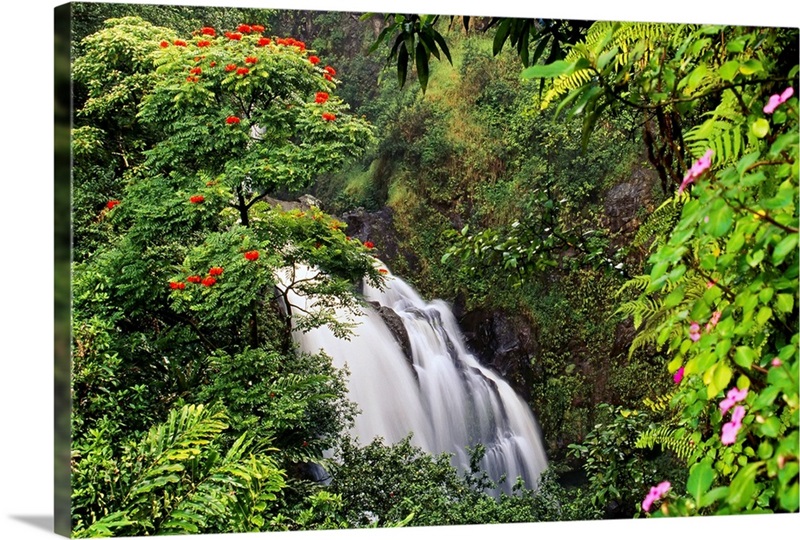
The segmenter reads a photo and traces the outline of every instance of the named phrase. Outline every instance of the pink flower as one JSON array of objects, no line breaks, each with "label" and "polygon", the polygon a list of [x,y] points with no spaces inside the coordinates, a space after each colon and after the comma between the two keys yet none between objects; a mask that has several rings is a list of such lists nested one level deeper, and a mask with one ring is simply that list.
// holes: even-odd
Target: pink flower
[{"label": "pink flower", "polygon": [[651,488],[648,494],[645,498],[642,503],[642,508],[645,512],[649,512],[651,507],[653,503],[665,495],[668,490],[670,489],[671,485],[669,481],[663,481],[656,486]]},{"label": "pink flower", "polygon": [[780,358],[776,357],[772,359],[771,364],[774,367],[778,367],[782,365]]},{"label": "pink flower", "polygon": [[719,311],[715,311],[706,326],[706,331],[709,332],[716,326],[719,321],[721,317],[721,312]]},{"label": "pink flower", "polygon": [[698,323],[697,322],[693,322],[690,327],[689,332],[690,339],[694,342],[697,342],[700,338],[700,327]]},{"label": "pink flower", "polygon": [[745,408],[742,406],[736,406],[732,415],[730,422],[724,424],[722,428],[721,441],[725,446],[730,445],[735,443],[738,432],[742,426],[741,422],[745,414]]},{"label": "pink flower", "polygon": [[748,392],[748,389],[739,390],[735,387],[728,391],[725,399],[719,405],[721,413],[724,415],[735,404],[744,400]]},{"label": "pink flower", "polygon": [[705,171],[709,169],[711,165],[711,158],[714,154],[713,150],[708,149],[704,155],[696,161],[686,174],[680,187],[679,186],[678,194],[682,193],[687,186],[702,175]]},{"label": "pink flower", "polygon": [[785,102],[793,95],[794,91],[792,87],[789,87],[785,90],[780,95],[776,94],[772,95],[769,99],[767,105],[764,106],[763,111],[766,114],[772,114],[778,106]]},{"label": "pink flower", "polygon": [[735,443],[739,429],[741,428],[741,424],[736,424],[729,422],[724,424],[722,428],[721,441],[723,445],[730,445]]},{"label": "pink flower", "polygon": [[682,380],[684,375],[684,370],[685,370],[684,366],[681,366],[675,373],[673,376],[673,381],[674,379],[675,384],[679,384]]}]

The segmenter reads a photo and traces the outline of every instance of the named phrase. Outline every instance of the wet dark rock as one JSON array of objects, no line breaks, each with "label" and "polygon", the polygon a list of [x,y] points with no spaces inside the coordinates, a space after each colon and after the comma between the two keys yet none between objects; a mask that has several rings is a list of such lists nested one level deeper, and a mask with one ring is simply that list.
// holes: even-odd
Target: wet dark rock
[{"label": "wet dark rock", "polygon": [[468,347],[482,363],[494,370],[506,379],[515,391],[528,401],[530,397],[530,390],[533,379],[533,374],[529,360],[536,355],[539,349],[533,327],[530,321],[520,315],[510,314],[500,310],[476,310],[465,312],[459,310],[456,303],[457,317]]},{"label": "wet dark rock", "polygon": [[353,238],[357,238],[363,242],[370,241],[375,245],[375,255],[390,266],[396,261],[403,259],[409,268],[414,268],[418,263],[418,257],[409,251],[400,249],[399,244],[400,236],[395,226],[393,213],[390,208],[385,207],[376,212],[368,212],[362,208],[345,213],[340,217],[347,225],[346,233]]},{"label": "wet dark rock", "polygon": [[413,355],[409,336],[402,319],[394,310],[386,306],[382,306],[377,302],[368,302],[379,314],[388,328],[392,333],[400,346],[409,364],[413,364]]}]

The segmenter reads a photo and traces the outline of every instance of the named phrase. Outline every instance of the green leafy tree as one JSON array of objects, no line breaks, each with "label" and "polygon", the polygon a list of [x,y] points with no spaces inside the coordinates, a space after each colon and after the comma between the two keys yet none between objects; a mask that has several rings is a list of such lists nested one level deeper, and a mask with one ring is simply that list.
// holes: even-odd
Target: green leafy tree
[{"label": "green leafy tree", "polygon": [[[724,514],[746,511],[798,511],[798,163],[797,102],[792,81],[797,82],[797,30],[680,26],[671,31],[659,26],[597,24],[566,60],[528,70],[527,75],[555,78],[549,98],[563,97],[557,109],[583,115],[589,131],[603,112],[616,106],[631,107],[675,120],[661,126],[662,143],[674,148],[657,159],[670,186],[690,197],[681,207],[680,217],[654,246],[646,274],[630,285],[642,293],[628,309],[647,336],[640,341],[652,343],[670,355],[669,369],[680,386],[671,401],[680,417],[672,432],[677,443],[688,439],[693,447],[685,496],[665,481],[653,487],[641,506],[655,515]],[[708,118],[689,129],[687,123],[703,111]],[[626,47],[630,33],[648,36]],[[680,132],[662,128],[682,126]]]}]

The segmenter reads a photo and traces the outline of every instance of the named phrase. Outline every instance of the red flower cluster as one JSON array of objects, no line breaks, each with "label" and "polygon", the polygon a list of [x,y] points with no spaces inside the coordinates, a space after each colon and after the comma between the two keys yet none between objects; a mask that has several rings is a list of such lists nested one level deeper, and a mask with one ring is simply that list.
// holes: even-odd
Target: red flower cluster
[{"label": "red flower cluster", "polygon": [[203,27],[201,30],[201,34],[206,35],[213,37],[216,35],[214,28],[210,27]]},{"label": "red flower cluster", "polygon": [[169,285],[171,289],[177,289],[181,290],[185,289],[185,284],[181,282],[175,282],[171,281],[170,280]]},{"label": "red flower cluster", "polygon": [[245,67],[241,67],[237,69],[237,74],[240,75],[245,75],[249,73],[249,68]]},{"label": "red flower cluster", "polygon": [[201,283],[202,279],[199,275],[190,275],[192,276],[188,276],[186,280],[191,283]]},{"label": "red flower cluster", "polygon": [[279,45],[292,46],[296,46],[302,51],[304,51],[306,47],[305,43],[290,37],[291,38],[278,38],[275,42]]},{"label": "red flower cluster", "polygon": [[234,116],[230,116],[226,118],[226,123],[230,125],[231,124],[236,124],[240,123],[240,119],[238,117]]},{"label": "red flower cluster", "polygon": [[200,40],[197,42],[197,46],[202,48],[203,47],[207,47],[211,45],[211,42],[207,40]]},{"label": "red flower cluster", "polygon": [[160,47],[163,48],[167,48],[169,45],[170,44],[166,41],[161,41],[160,43]]},{"label": "red flower cluster", "polygon": [[109,210],[112,209],[119,204],[120,204],[120,201],[118,200],[109,200],[106,205],[106,206]]},{"label": "red flower cluster", "polygon": [[324,104],[328,99],[329,98],[329,94],[325,92],[317,92],[315,96],[315,102],[320,104]]},{"label": "red flower cluster", "polygon": [[238,31],[242,33],[249,33],[253,30],[251,26],[246,24],[240,24],[237,28]]},{"label": "red flower cluster", "polygon": [[336,119],[336,116],[333,114],[328,112],[324,112],[322,115],[322,118],[327,121],[332,121]]},{"label": "red flower cluster", "polygon": [[367,241],[363,243],[364,247],[365,247],[368,249],[372,249],[374,248],[374,244],[370,241]]},{"label": "red flower cluster", "polygon": [[258,58],[253,56],[249,56],[245,58],[245,63],[253,64],[257,63]]},{"label": "red flower cluster", "polygon": [[216,62],[215,61],[211,61],[209,65],[210,67],[214,67],[216,66]]},{"label": "red flower cluster", "polygon": [[258,46],[262,46],[262,47],[270,44],[271,42],[270,38],[265,37],[261,37],[258,42]]},{"label": "red flower cluster", "polygon": [[225,67],[225,71],[228,72],[235,71],[237,68],[238,67],[234,64],[227,64]]},{"label": "red flower cluster", "polygon": [[242,36],[242,34],[240,33],[226,32],[225,35],[228,39],[237,41],[241,40]]},{"label": "red flower cluster", "polygon": [[207,277],[202,280],[202,285],[209,287],[215,284],[217,280],[213,277]]},{"label": "red flower cluster", "polygon": [[387,269],[383,268],[379,268],[379,270],[378,270],[380,274],[385,275],[389,273]]},{"label": "red flower cluster", "polygon": [[253,250],[244,253],[244,257],[248,260],[250,261],[254,261],[258,259],[259,257],[259,253],[257,250]]},{"label": "red flower cluster", "polygon": [[184,47],[188,44],[185,41],[181,40],[176,40],[172,43],[176,46],[179,46]]},{"label": "red flower cluster", "polygon": [[194,204],[200,203],[204,201],[204,196],[202,195],[194,195],[190,197],[190,202]]},{"label": "red flower cluster", "polygon": [[188,76],[186,79],[187,83],[188,82],[196,83],[200,81],[199,77],[193,76]]},{"label": "red flower cluster", "polygon": [[191,69],[190,68],[189,73],[194,75],[198,75],[202,73],[202,71],[200,67],[195,67]]},{"label": "red flower cluster", "polygon": [[209,273],[210,276],[218,276],[222,274],[223,272],[223,268],[218,266],[216,266],[210,268]]},{"label": "red flower cluster", "polygon": [[260,33],[265,31],[265,27],[260,25],[251,25],[252,31]]},{"label": "red flower cluster", "polygon": [[315,65],[319,63],[320,61],[319,57],[313,55],[308,57],[308,59],[311,64]]},{"label": "red flower cluster", "polygon": [[332,76],[334,76],[336,75],[336,71],[333,67],[329,66],[324,67],[324,71],[328,74]]}]

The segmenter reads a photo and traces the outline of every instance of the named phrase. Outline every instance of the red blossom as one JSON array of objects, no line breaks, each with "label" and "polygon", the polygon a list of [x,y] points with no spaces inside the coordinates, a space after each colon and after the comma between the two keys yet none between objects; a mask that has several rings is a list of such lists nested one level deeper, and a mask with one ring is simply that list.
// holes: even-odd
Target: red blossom
[{"label": "red blossom", "polygon": [[226,32],[225,35],[228,39],[237,41],[241,40],[242,36],[242,34],[240,33]]},{"label": "red blossom", "polygon": [[317,92],[315,96],[315,102],[321,104],[325,103],[328,99],[329,98],[329,94],[325,92]]},{"label": "red blossom", "polygon": [[200,67],[195,67],[189,70],[190,75],[191,74],[198,75],[202,73],[202,71]]},{"label": "red blossom", "polygon": [[166,41],[161,41],[160,43],[160,47],[163,48],[167,48],[169,45],[170,44]]},{"label": "red blossom", "polygon": [[210,27],[203,27],[201,30],[201,34],[206,35],[213,37],[216,35],[214,28]]},{"label": "red blossom", "polygon": [[251,27],[253,32],[258,32],[260,33],[265,31],[265,27],[261,25],[252,25]]},{"label": "red blossom", "polygon": [[202,280],[202,285],[209,287],[215,284],[217,280],[213,277],[207,277]]},{"label": "red blossom", "polygon": [[245,58],[245,63],[253,64],[257,63],[258,58],[253,56],[249,56]]},{"label": "red blossom", "polygon": [[265,37],[261,37],[258,42],[258,46],[262,46],[262,47],[270,44],[271,42],[270,38]]},{"label": "red blossom", "polygon": [[184,47],[188,44],[185,41],[181,40],[176,40],[172,43],[176,46],[179,46]]},{"label": "red blossom", "polygon": [[383,268],[381,268],[378,270],[380,274],[385,275],[389,273],[387,269]]},{"label": "red blossom", "polygon": [[316,56],[313,55],[308,57],[308,59],[311,64],[315,65],[319,63],[320,62],[320,58]]},{"label": "red blossom", "polygon": [[329,81],[332,81],[332,76],[330,74],[326,73],[324,73],[324,78]]},{"label": "red blossom", "polygon": [[189,76],[186,78],[187,82],[191,82],[194,83],[199,82],[199,78],[194,76]]},{"label": "red blossom", "polygon": [[106,205],[106,206],[109,210],[112,209],[119,204],[120,204],[120,201],[118,200],[109,200]]},{"label": "red blossom", "polygon": [[287,45],[287,43],[286,39],[282,38],[277,38],[276,40],[276,44],[281,45]]},{"label": "red blossom", "polygon": [[215,185],[216,182],[212,181],[207,181],[205,185],[208,187]]},{"label": "red blossom", "polygon": [[200,40],[197,42],[197,46],[202,48],[203,47],[207,47],[211,45],[211,42],[207,40]]},{"label": "red blossom", "polygon": [[216,267],[211,267],[209,270],[209,275],[212,276],[218,276],[222,274],[223,272],[223,268],[218,266],[214,266]]},{"label": "red blossom", "polygon": [[237,69],[237,74],[240,75],[245,75],[249,73],[249,68],[245,67],[241,67]]},{"label": "red blossom", "polygon": [[238,31],[242,33],[249,33],[252,31],[252,27],[250,25],[244,24],[240,24],[237,28]]},{"label": "red blossom", "polygon": [[230,116],[226,118],[226,123],[230,125],[232,124],[236,124],[240,123],[240,119],[238,117],[234,116]]},{"label": "red blossom", "polygon": [[244,256],[247,260],[252,261],[256,261],[259,257],[259,253],[256,249],[251,251],[245,252]]},{"label": "red blossom", "polygon": [[202,279],[199,275],[192,275],[187,277],[186,281],[192,283],[199,283],[203,280]]},{"label": "red blossom", "polygon": [[322,115],[322,118],[327,121],[334,121],[336,118],[337,117],[333,114],[328,112],[324,112]]},{"label": "red blossom", "polygon": [[181,290],[185,289],[185,284],[181,282],[175,282],[171,281],[170,280],[169,285],[171,289],[177,289]]},{"label": "red blossom", "polygon": [[369,241],[367,241],[363,243],[364,247],[365,247],[368,249],[373,249],[374,247],[374,246],[373,242]]},{"label": "red blossom", "polygon": [[333,67],[329,66],[324,67],[324,71],[332,76],[334,76],[336,75],[336,71]]},{"label": "red blossom", "polygon": [[190,202],[194,204],[201,203],[205,200],[203,195],[194,195],[190,197]]},{"label": "red blossom", "polygon": [[211,67],[215,67],[217,65],[215,61],[211,61],[209,65]]},{"label": "red blossom", "polygon": [[235,71],[237,68],[238,67],[234,64],[227,64],[225,67],[225,71],[228,72]]}]

